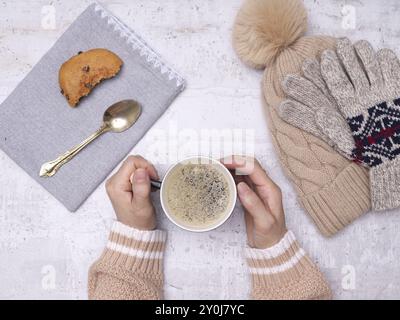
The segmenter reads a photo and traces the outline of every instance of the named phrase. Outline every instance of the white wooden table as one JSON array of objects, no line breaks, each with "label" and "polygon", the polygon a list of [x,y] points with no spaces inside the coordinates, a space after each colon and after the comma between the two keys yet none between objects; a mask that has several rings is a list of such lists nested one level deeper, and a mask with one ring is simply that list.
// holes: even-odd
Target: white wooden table
[{"label": "white wooden table", "polygon": [[[326,274],[337,298],[395,298],[400,296],[400,210],[384,213],[368,213],[332,239],[324,239],[299,205],[292,187],[282,172],[273,149],[262,110],[260,87],[261,73],[247,68],[238,60],[231,46],[231,32],[233,19],[242,1],[238,0],[117,0],[101,2],[106,7],[139,33],[184,75],[188,82],[188,87],[149,133],[132,152],[146,154],[154,129],[165,129],[171,123],[181,129],[207,129],[238,128],[255,130],[256,155],[283,190],[288,227],[294,231],[303,246]],[[87,269],[103,249],[114,214],[102,184],[76,213],[69,213],[0,150],[0,298],[69,299],[86,298]],[[239,205],[232,218],[221,228],[205,234],[195,234],[182,231],[167,221],[159,209],[158,214],[161,227],[169,231],[165,261],[165,298],[247,299],[249,290],[249,280],[241,253],[245,240],[244,223]],[[31,68],[87,5],[90,1],[54,1],[6,0],[0,2],[0,101],[4,100]],[[349,35],[353,40],[367,38],[376,46],[388,46],[400,53],[398,15],[400,4],[397,0],[373,1],[305,0],[309,15],[309,34]],[[157,166],[161,174],[166,170],[167,164]],[[55,12],[55,25],[50,17]],[[158,204],[158,194],[153,199]]]}]

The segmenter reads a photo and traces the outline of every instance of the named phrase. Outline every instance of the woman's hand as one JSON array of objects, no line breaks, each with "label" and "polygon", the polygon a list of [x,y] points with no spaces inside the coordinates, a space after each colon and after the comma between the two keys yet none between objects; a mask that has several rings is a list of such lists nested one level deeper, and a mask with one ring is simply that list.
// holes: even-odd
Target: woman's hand
[{"label": "woman's hand", "polygon": [[235,156],[229,157],[222,160],[225,166],[232,171],[239,170],[242,175],[234,175],[237,182],[238,195],[245,211],[245,218],[248,241],[250,247],[262,249],[270,247],[279,242],[287,232],[282,201],[282,194],[280,189],[268,176],[257,160],[249,157]]},{"label": "woman's hand", "polygon": [[129,156],[123,163],[120,168],[111,178],[106,181],[106,190],[115,211],[118,221],[132,227],[143,230],[150,230],[155,229],[156,225],[155,211],[150,196],[151,191],[150,178],[154,179],[158,179],[158,175],[156,170],[153,165],[141,156]]}]

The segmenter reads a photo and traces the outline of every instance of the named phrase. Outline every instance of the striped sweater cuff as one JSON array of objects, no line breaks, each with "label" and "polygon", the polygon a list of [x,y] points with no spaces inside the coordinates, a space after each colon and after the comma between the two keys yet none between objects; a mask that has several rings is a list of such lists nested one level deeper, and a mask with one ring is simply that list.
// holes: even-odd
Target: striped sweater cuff
[{"label": "striped sweater cuff", "polygon": [[162,273],[162,262],[166,238],[166,232],[160,230],[146,231],[136,229],[128,226],[116,221],[112,226],[106,247],[101,258],[105,262],[115,265],[121,266],[129,270],[136,271],[140,271],[146,273]]},{"label": "striped sweater cuff", "polygon": [[254,287],[279,286],[285,285],[289,282],[298,280],[303,273],[314,266],[311,260],[306,255],[304,251],[297,242],[294,235],[291,231],[288,231],[278,244],[266,249],[256,249],[247,247],[245,250],[245,254],[252,278]]}]

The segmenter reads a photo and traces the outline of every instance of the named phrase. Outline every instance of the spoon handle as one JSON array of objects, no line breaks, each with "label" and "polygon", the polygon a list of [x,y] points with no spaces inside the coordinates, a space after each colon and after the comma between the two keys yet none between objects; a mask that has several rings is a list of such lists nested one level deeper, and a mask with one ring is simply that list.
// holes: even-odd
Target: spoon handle
[{"label": "spoon handle", "polygon": [[151,178],[150,182],[152,187],[156,189],[161,189],[161,185],[162,183],[161,181],[153,180]]},{"label": "spoon handle", "polygon": [[101,135],[109,129],[104,123],[96,132],[91,135],[86,139],[71,149],[54,160],[45,163],[41,166],[39,174],[42,177],[50,177],[54,175],[58,170],[61,166],[68,162],[85,147],[90,143]]}]

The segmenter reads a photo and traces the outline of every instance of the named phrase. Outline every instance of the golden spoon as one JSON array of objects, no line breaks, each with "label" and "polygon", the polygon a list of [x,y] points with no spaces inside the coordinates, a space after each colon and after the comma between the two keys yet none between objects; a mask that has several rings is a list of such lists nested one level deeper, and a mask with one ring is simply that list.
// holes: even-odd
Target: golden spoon
[{"label": "golden spoon", "polygon": [[39,175],[42,177],[50,177],[54,175],[60,167],[69,161],[86,146],[102,134],[109,131],[119,133],[124,131],[131,127],[138,119],[141,113],[141,106],[136,100],[124,100],[111,105],[104,113],[102,126],[94,133],[79,144],[56,159],[45,163],[41,166]]}]

